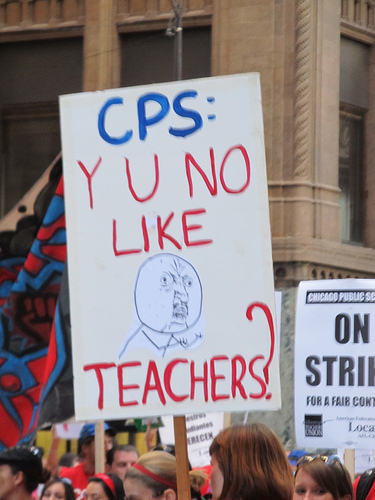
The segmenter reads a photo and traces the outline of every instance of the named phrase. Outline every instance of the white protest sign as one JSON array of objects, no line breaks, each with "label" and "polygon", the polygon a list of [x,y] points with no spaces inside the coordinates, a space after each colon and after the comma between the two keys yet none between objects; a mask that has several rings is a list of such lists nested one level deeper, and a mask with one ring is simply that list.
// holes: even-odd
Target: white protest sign
[{"label": "white protest sign", "polygon": [[63,424],[55,424],[55,428],[56,436],[60,438],[67,439],[78,439],[81,430],[83,426],[83,424],[77,423],[65,423]]},{"label": "white protest sign", "polygon": [[[367,470],[371,468],[375,467],[374,450],[366,449],[355,449],[355,474],[361,474]],[[340,447],[337,451],[337,453],[343,464],[344,460],[345,449]]]},{"label": "white protest sign", "polygon": [[[210,458],[209,449],[213,440],[224,427],[224,412],[208,413],[190,414],[186,415],[186,428],[188,455],[190,463],[192,467],[203,467],[210,464]],[[163,416],[162,419],[164,426],[159,428],[159,433],[163,444],[175,444],[173,416]]]},{"label": "white protest sign", "polygon": [[375,330],[375,280],[346,279],[342,280],[308,281],[300,283],[298,293],[295,340],[295,417],[296,439],[299,446],[304,447],[358,448],[367,449],[375,448],[375,397],[374,393],[375,381]]},{"label": "white protest sign", "polygon": [[66,212],[76,420],[111,419],[169,414],[276,409],[281,406],[277,346],[275,342],[274,291],[259,74],[239,75],[61,96],[60,103]]}]

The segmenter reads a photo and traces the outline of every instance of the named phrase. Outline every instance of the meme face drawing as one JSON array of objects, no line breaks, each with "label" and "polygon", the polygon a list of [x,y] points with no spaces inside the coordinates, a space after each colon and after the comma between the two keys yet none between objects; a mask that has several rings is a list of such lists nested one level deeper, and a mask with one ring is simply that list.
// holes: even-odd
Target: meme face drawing
[{"label": "meme face drawing", "polygon": [[186,260],[173,254],[161,253],[148,259],[139,267],[134,290],[134,300],[135,312],[132,326],[119,350],[119,359],[126,352],[136,347],[140,347],[152,350],[162,357],[168,352],[175,349],[187,349],[198,346],[203,340],[204,328],[202,310],[202,288],[200,279],[194,267]]}]

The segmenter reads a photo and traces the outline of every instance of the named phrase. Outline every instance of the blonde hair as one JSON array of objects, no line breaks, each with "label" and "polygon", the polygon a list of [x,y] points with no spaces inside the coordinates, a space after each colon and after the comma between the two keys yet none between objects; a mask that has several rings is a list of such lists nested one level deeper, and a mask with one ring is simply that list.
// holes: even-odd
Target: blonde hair
[{"label": "blonde hair", "polygon": [[[137,463],[141,465],[152,473],[172,483],[177,483],[176,468],[176,458],[171,454],[161,451],[151,451],[144,454],[137,460]],[[164,491],[170,487],[150,477],[134,467],[132,467],[126,472],[125,479],[131,479],[140,480],[144,486],[152,490],[154,496],[160,496]],[[196,493],[203,486],[207,478],[206,474],[202,471],[198,470],[189,471],[190,486]]]}]

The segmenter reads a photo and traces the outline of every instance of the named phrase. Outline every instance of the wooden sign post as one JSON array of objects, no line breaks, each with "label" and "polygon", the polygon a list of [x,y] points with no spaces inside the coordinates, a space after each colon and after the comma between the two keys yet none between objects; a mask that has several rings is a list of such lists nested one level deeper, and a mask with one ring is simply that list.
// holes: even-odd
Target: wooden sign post
[{"label": "wooden sign post", "polygon": [[174,416],[175,449],[176,453],[177,477],[177,495],[180,500],[191,500],[190,490],[189,467],[186,433],[186,420],[185,416]]},{"label": "wooden sign post", "polygon": [[103,473],[105,468],[105,460],[104,437],[104,421],[102,420],[95,423],[95,473]]}]

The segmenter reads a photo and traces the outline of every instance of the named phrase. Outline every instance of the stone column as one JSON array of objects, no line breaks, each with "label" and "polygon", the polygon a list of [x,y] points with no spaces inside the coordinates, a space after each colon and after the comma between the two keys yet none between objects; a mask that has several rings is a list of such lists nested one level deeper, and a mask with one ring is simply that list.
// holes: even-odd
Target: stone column
[{"label": "stone column", "polygon": [[83,84],[83,91],[89,91],[102,90],[108,88],[114,88],[120,86],[120,45],[116,25],[116,12],[117,0],[85,0],[86,19],[84,37],[84,61]]}]

